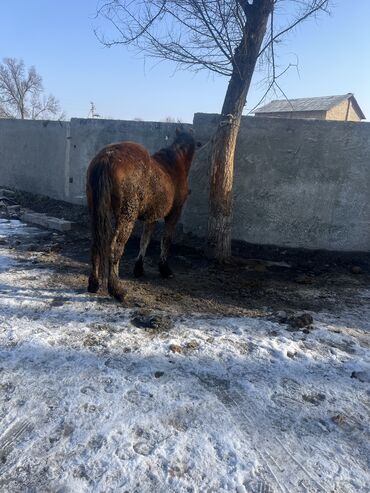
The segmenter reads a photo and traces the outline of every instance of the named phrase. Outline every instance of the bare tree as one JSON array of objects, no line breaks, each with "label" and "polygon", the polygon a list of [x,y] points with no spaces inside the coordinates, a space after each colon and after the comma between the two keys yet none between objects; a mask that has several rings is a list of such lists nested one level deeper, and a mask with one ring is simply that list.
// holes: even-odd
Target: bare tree
[{"label": "bare tree", "polygon": [[177,123],[181,125],[183,123],[180,117],[175,118],[171,116],[166,116],[162,121],[166,123]]},{"label": "bare tree", "polygon": [[52,95],[46,95],[43,88],[42,79],[33,66],[26,70],[23,60],[17,60],[13,58],[4,58],[2,64],[0,64],[0,118],[37,119],[61,119],[64,115],[60,111],[59,101]]},{"label": "bare tree", "polygon": [[[231,255],[232,190],[235,148],[242,115],[257,60],[267,61],[270,68],[268,89],[278,86],[278,78],[284,71],[278,74],[275,63],[275,44],[288,32],[304,20],[320,11],[327,10],[329,0],[141,0],[134,2],[130,0],[104,0],[96,15],[108,22],[114,33],[112,37],[108,37],[100,31],[96,34],[105,46],[128,44],[135,47],[141,52],[156,58],[171,60],[180,66],[198,70],[205,69],[230,78],[217,129],[213,137],[210,151],[211,171],[208,229],[208,254],[222,260]],[[287,16],[282,10],[286,6],[293,15]],[[277,28],[275,18],[278,14],[280,19]]]}]

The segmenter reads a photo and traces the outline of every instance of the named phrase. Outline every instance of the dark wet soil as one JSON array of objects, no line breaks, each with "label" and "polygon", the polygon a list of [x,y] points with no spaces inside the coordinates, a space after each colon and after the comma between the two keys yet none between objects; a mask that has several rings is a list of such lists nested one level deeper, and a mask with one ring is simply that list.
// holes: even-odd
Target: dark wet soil
[{"label": "dark wet soil", "polygon": [[[235,256],[224,266],[207,259],[203,254],[201,240],[188,235],[179,235],[180,244],[174,245],[171,264],[175,274],[174,278],[165,280],[160,278],[158,271],[159,243],[158,233],[149,248],[145,266],[146,275],[138,280],[132,273],[139,245],[139,237],[132,237],[128,243],[121,264],[121,276],[126,285],[127,295],[124,306],[162,310],[178,314],[187,313],[221,314],[231,316],[266,316],[269,312],[310,310],[335,312],[338,308],[358,306],[361,302],[356,294],[361,287],[370,288],[370,254],[343,254],[318,251],[305,251],[234,243]],[[39,262],[46,267],[54,266],[55,282],[62,282],[77,290],[86,290],[89,268],[90,244],[89,219],[86,207],[66,203],[25,193],[16,192],[15,199],[18,204],[38,212],[46,212],[50,215],[74,221],[73,230],[64,234],[49,232],[49,236],[41,236],[36,245],[34,238],[31,245],[11,245],[22,250],[40,250],[44,252]],[[96,296],[104,303],[111,301],[104,290]]]}]

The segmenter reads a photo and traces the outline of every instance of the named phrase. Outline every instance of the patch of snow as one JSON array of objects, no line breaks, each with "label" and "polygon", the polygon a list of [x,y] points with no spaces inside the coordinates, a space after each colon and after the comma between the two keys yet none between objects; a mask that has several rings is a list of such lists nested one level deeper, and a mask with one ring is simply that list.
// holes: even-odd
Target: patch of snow
[{"label": "patch of snow", "polygon": [[[313,313],[314,329],[308,333],[287,331],[286,326],[261,318],[180,317],[169,332],[151,332],[131,324],[132,312],[113,301],[50,284],[52,272],[29,262],[19,263],[15,254],[0,245],[0,258],[5,258],[0,275],[0,491],[114,492],[118,491],[143,492],[322,492],[355,493],[369,491],[369,432],[370,396],[368,384],[355,376],[370,373],[369,323],[370,307],[338,310],[338,317],[323,313]],[[16,223],[0,223],[0,235],[24,234],[32,237],[35,229]],[[171,343],[180,346],[181,353],[171,352]]]}]

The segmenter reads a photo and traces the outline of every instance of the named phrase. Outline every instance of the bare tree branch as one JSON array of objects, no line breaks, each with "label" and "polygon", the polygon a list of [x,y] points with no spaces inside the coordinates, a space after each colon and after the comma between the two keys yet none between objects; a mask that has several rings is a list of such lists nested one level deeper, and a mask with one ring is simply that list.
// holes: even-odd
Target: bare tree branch
[{"label": "bare tree branch", "polygon": [[277,34],[273,34],[261,50],[258,56],[261,56],[266,49],[280,38],[285,34],[295,28],[299,24],[320,10],[328,12],[327,7],[330,0],[312,0],[311,4],[307,7],[305,12],[300,15],[296,20],[287,27],[282,30]]},{"label": "bare tree branch", "polygon": [[[235,66],[235,52],[246,33],[248,22],[253,21],[254,13],[261,2],[248,0],[153,0],[111,0],[101,2],[96,15],[97,19],[104,20],[106,27],[104,34],[95,32],[99,40],[107,47],[117,44],[127,44],[154,58],[162,58],[176,62],[179,68],[183,66],[197,71],[205,69],[230,77]],[[330,0],[272,0],[274,4],[297,4],[297,17],[276,33],[270,32],[268,38],[257,56],[259,57],[285,34],[309,17],[320,11],[326,10]]]}]

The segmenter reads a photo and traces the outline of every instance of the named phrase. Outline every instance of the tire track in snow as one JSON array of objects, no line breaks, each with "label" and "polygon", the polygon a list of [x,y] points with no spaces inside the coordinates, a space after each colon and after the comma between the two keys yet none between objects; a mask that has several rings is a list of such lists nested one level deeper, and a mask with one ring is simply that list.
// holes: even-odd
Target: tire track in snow
[{"label": "tire track in snow", "polygon": [[[212,394],[215,394],[218,401],[227,414],[231,414],[243,432],[247,434],[248,438],[264,466],[264,476],[268,476],[268,478],[259,478],[251,485],[253,493],[272,493],[272,489],[268,482],[269,481],[278,486],[280,492],[285,493],[290,493],[281,483],[275,474],[273,465],[271,460],[268,460],[262,449],[257,445],[255,437],[251,432],[251,430],[257,431],[257,426],[252,427],[251,422],[247,416],[243,416],[249,425],[249,427],[245,426],[244,419],[241,419],[240,412],[238,412],[238,404],[234,401],[227,388],[229,381],[220,379],[209,375],[207,375],[205,379],[203,375],[196,375],[203,387]],[[230,402],[232,402],[237,406],[230,406]]]},{"label": "tire track in snow", "polygon": [[[264,472],[263,476],[254,486],[252,490],[257,492],[264,491],[269,492],[273,490],[268,483],[275,484],[282,493],[314,492],[330,493],[331,489],[312,471],[305,465],[300,462],[283,442],[279,438],[272,435],[267,439],[259,430],[261,420],[241,392],[234,388],[232,391],[225,385],[218,386],[205,379],[201,375],[197,375],[201,385],[214,394],[225,411],[233,417],[241,430],[248,438],[260,458],[264,468]],[[286,461],[282,462],[281,458],[289,456],[291,460],[289,463],[290,471],[288,476],[296,478],[295,484],[291,484],[291,490],[284,482],[283,472],[286,470]],[[292,473],[293,463],[296,470]]]},{"label": "tire track in snow", "polygon": [[[3,466],[0,466],[0,478],[8,467],[10,466],[6,465],[8,457],[13,450],[21,441],[27,434],[33,431],[34,427],[34,423],[29,419],[19,419],[9,427],[3,434],[0,438],[0,461]],[[1,487],[1,481],[0,484]]]}]

